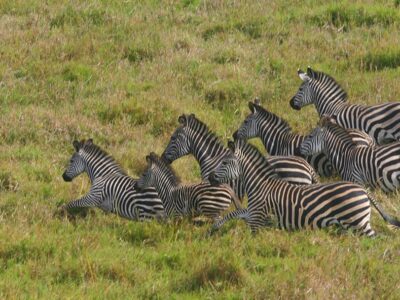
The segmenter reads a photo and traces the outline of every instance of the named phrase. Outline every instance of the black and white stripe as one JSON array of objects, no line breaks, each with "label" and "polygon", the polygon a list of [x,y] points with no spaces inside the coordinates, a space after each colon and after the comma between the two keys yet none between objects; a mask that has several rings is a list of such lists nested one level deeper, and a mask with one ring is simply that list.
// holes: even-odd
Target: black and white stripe
[{"label": "black and white stripe", "polygon": [[123,217],[134,220],[142,220],[152,218],[160,218],[164,217],[164,209],[161,200],[154,188],[149,188],[139,192],[135,187],[136,181],[127,175],[117,162],[109,155],[99,147],[93,143],[92,139],[80,142],[74,140],[73,144],[76,152],[72,156],[70,160],[69,165],[62,176],[65,181],[71,181],[81,173],[86,172],[88,175],[92,184],[89,194],[77,200],[71,201],[63,207],[67,209],[75,207],[97,207],[107,212],[115,213]]},{"label": "black and white stripe", "polygon": [[370,200],[384,219],[392,225],[399,227],[400,223],[386,214],[373,198],[369,196],[365,189],[355,183],[341,182],[325,184],[297,186],[277,179],[276,174],[267,161],[256,148],[239,139],[234,142],[227,143],[232,152],[227,154],[215,172],[210,175],[210,181],[218,183],[241,177],[243,181],[245,190],[248,196],[248,208],[230,213],[213,225],[213,230],[219,229],[227,220],[234,218],[244,218],[253,232],[263,226],[270,224],[272,215],[276,216],[279,227],[287,230],[307,228],[322,228],[334,224],[338,224],[345,228],[354,229],[368,236],[373,236],[375,232],[370,225],[370,217],[371,211]]},{"label": "black and white stripe", "polygon": [[369,106],[352,104],[347,103],[347,94],[337,82],[330,76],[321,72],[314,71],[309,66],[306,73],[300,70],[298,72],[299,76],[303,81],[297,93],[290,101],[292,108],[299,110],[303,107],[310,104],[314,104],[320,117],[326,115],[335,117],[338,124],[347,129],[355,129],[363,131],[372,137],[379,144],[381,144],[396,140],[400,140],[400,103],[388,103]]},{"label": "black and white stripe", "polygon": [[[185,155],[192,154],[199,163],[203,180],[207,180],[211,172],[216,169],[222,159],[229,151],[223,145],[217,136],[202,122],[192,114],[180,116],[178,120],[181,125],[175,131],[171,137],[170,141],[163,154],[162,157],[169,162],[171,162]],[[312,167],[303,159],[295,157],[286,157],[282,155],[278,156],[270,156],[267,158],[269,162],[275,169],[281,179],[296,184],[309,184],[318,182],[318,177]],[[229,183],[240,199],[243,199],[244,193],[240,180],[234,180]]]},{"label": "black and white stripe", "polygon": [[[261,139],[268,153],[272,155],[288,155],[286,156],[296,155],[304,157],[319,174],[324,177],[331,176],[333,172],[332,165],[327,156],[323,153],[317,153],[308,156],[302,155],[299,150],[305,136],[299,134],[293,133],[290,127],[286,121],[259,105],[258,99],[253,102],[249,102],[249,107],[251,112],[246,118],[239,128],[237,132],[238,137],[246,139],[257,137]],[[348,130],[356,144],[368,146],[374,144],[373,140],[366,133],[356,130]]]},{"label": "black and white stripe", "polygon": [[220,217],[221,213],[228,209],[235,196],[231,188],[226,184],[222,184],[217,186],[213,186],[208,182],[203,182],[198,184],[182,185],[170,166],[164,160],[159,158],[155,153],[151,153],[146,157],[148,164],[147,169],[137,182],[137,186],[139,189],[143,188],[154,187],[162,200],[167,217],[184,216],[196,216],[203,215],[215,219]]},{"label": "black and white stripe", "polygon": [[322,151],[327,154],[334,167],[339,173],[343,180],[347,180],[373,188],[380,188],[386,192],[390,192],[394,191],[400,187],[400,142],[384,145],[372,147],[359,147],[354,143],[346,130],[340,126],[331,118],[326,116],[321,119],[320,124],[303,142],[301,146],[301,152],[308,155],[312,153]]}]

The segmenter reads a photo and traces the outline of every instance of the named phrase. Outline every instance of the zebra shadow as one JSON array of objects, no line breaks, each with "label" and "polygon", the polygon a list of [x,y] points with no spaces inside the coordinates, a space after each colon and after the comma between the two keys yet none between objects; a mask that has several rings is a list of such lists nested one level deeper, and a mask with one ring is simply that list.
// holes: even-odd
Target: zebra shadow
[{"label": "zebra shadow", "polygon": [[71,208],[67,209],[61,206],[61,207],[57,208],[55,212],[53,213],[53,217],[60,219],[66,219],[70,222],[75,222],[78,220],[82,220],[95,215],[95,211],[93,209],[87,208]]}]

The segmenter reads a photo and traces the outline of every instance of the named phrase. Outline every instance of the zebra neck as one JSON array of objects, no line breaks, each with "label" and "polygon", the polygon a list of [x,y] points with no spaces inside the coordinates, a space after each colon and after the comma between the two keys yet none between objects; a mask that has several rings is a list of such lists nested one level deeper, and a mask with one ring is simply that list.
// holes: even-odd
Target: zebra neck
[{"label": "zebra neck", "polygon": [[179,185],[174,184],[167,178],[157,178],[155,181],[154,186],[164,206],[171,205],[172,202],[173,204],[173,194],[176,189]]},{"label": "zebra neck", "polygon": [[240,165],[244,189],[250,199],[261,191],[261,187],[265,182],[277,177],[276,174],[272,167],[268,165],[263,164],[262,161],[252,158],[245,158],[243,159],[239,159],[239,163]]},{"label": "zebra neck", "polygon": [[294,153],[294,145],[293,141],[296,140],[296,134],[289,132],[282,132],[276,131],[266,128],[259,133],[265,148],[270,155],[290,155]]},{"label": "zebra neck", "polygon": [[326,115],[333,116],[331,115],[336,115],[345,108],[348,104],[344,102],[339,97],[335,97],[335,95],[331,95],[326,92],[322,91],[321,93],[316,92],[316,96],[314,101],[316,109],[319,115],[319,116]]},{"label": "zebra neck", "polygon": [[126,175],[126,174],[121,168],[112,158],[108,157],[102,157],[104,158],[97,159],[95,160],[90,158],[86,160],[86,171],[90,179],[91,183],[93,183],[96,178],[107,175],[111,174],[115,174]]},{"label": "zebra neck", "polygon": [[344,137],[342,136],[337,136],[337,134],[330,132],[324,137],[325,143],[325,147],[324,151],[329,158],[334,168],[341,174],[345,168],[347,168],[349,163],[353,162],[353,155],[357,145],[354,144],[349,136]]},{"label": "zebra neck", "polygon": [[205,143],[208,141],[199,141],[198,143],[194,143],[192,148],[193,148],[192,152],[195,158],[200,166],[202,178],[208,178],[209,174],[214,170],[218,163],[226,153],[228,151],[219,143],[212,143],[208,145]]}]

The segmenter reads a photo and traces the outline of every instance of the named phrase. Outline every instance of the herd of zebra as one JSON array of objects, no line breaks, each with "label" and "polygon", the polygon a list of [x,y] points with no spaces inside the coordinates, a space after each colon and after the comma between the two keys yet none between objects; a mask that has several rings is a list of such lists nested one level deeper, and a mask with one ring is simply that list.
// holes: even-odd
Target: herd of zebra
[{"label": "herd of zebra", "polygon": [[[69,181],[85,171],[91,180],[91,191],[82,198],[68,203],[62,208],[85,207],[98,207],[126,218],[136,220],[173,218],[180,216],[206,216],[214,221],[210,232],[214,232],[227,221],[235,218],[244,219],[253,232],[276,221],[279,227],[288,230],[306,228],[315,229],[337,224],[346,229],[351,229],[368,236],[376,235],[370,224],[371,203],[390,227],[400,227],[400,222],[386,213],[367,189],[378,188],[391,193],[400,187],[400,103],[381,104],[373,106],[347,104],[347,94],[331,76],[313,70],[309,67],[305,73],[299,69],[298,74],[303,81],[298,91],[290,102],[291,107],[298,110],[309,104],[314,104],[320,116],[320,123],[307,137],[293,133],[287,122],[260,105],[257,99],[249,103],[250,113],[225,147],[215,134],[193,114],[183,114],[178,119],[179,125],[172,135],[164,153],[160,156],[152,152],[147,157],[147,169],[139,179],[132,179],[112,157],[89,139],[73,143],[75,151],[63,176],[64,181]],[[174,161],[189,154],[193,155],[200,165],[202,181],[198,184],[182,185],[170,164]],[[254,136],[261,139],[269,155],[263,156],[257,148],[246,142]],[[319,183],[319,176],[327,177],[337,173],[345,181],[325,184]],[[234,203],[235,209],[221,217]],[[247,194],[247,208],[243,208],[243,200]]]}]

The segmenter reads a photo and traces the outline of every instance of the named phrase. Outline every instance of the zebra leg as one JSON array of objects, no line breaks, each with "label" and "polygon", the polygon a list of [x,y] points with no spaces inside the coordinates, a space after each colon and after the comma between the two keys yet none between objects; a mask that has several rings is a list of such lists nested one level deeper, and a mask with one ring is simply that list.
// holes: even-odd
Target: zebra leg
[{"label": "zebra leg", "polygon": [[72,201],[62,207],[64,209],[76,208],[81,207],[81,208],[86,207],[93,207],[98,206],[98,205],[101,201],[101,195],[95,194],[90,193],[79,199],[75,200]]},{"label": "zebra leg", "polygon": [[246,208],[238,210],[234,211],[233,211],[224,216],[222,219],[213,224],[211,228],[209,233],[210,235],[214,233],[228,221],[234,219],[243,219],[247,220],[248,216],[248,212],[247,208]]}]

